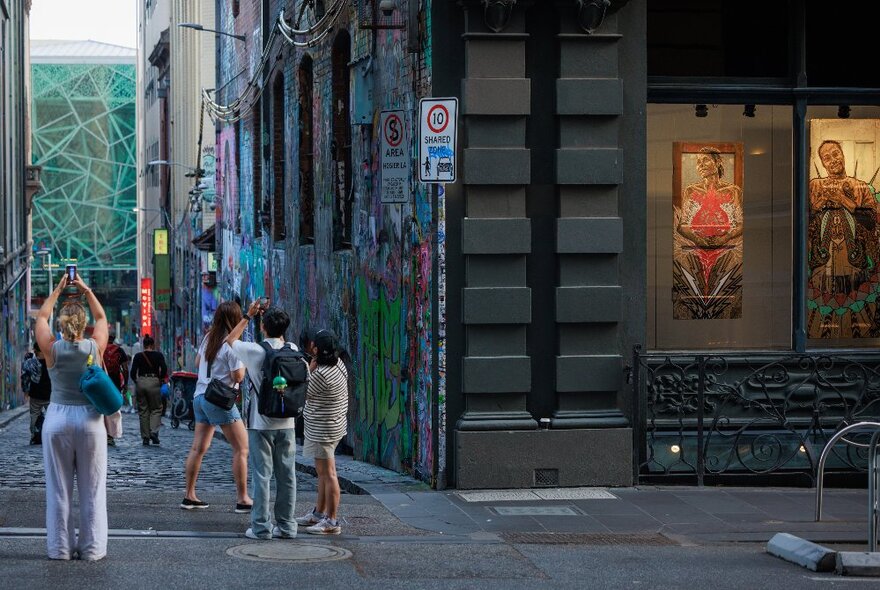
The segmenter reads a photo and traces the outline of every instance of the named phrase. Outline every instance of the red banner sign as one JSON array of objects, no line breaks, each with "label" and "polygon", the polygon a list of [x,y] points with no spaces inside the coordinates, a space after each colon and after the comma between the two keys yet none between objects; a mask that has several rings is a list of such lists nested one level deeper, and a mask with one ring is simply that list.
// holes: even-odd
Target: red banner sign
[{"label": "red banner sign", "polygon": [[153,335],[152,322],[153,294],[151,278],[143,278],[141,281],[140,298],[141,318],[141,337],[148,335]]}]

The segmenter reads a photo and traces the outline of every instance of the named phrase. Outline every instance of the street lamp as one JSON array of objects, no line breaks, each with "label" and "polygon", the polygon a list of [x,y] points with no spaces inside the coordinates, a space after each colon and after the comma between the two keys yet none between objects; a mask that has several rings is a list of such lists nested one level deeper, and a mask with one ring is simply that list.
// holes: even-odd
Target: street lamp
[{"label": "street lamp", "polygon": [[164,219],[167,224],[169,229],[173,228],[173,224],[170,219],[168,212],[163,208],[151,208],[139,207],[135,207],[131,210],[136,213],[140,211],[149,212],[162,212]]},{"label": "street lamp", "polygon": [[203,32],[212,32],[218,35],[222,35],[232,37],[241,41],[246,41],[246,38],[244,34],[234,34],[207,28],[200,24],[196,23],[178,23],[177,27],[191,29]]},{"label": "street lamp", "polygon": [[186,168],[192,172],[185,174],[186,177],[197,177],[195,176],[203,177],[205,171],[202,169],[171,161],[163,160],[154,160],[147,162],[146,167],[163,165],[168,166],[176,166]]}]

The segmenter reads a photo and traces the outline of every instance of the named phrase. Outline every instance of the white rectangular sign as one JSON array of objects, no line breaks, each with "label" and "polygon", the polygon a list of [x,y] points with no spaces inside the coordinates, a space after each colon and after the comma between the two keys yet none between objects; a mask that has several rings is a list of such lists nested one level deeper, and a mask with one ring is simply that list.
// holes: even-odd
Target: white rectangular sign
[{"label": "white rectangular sign", "polygon": [[456,167],[457,110],[458,98],[426,98],[420,100],[419,127],[420,132],[419,149],[419,178],[422,183],[451,183],[456,181]]},{"label": "white rectangular sign", "polygon": [[381,165],[380,180],[381,203],[407,203],[410,198],[410,145],[407,139],[405,120],[405,114],[403,110],[393,110],[380,112],[380,159]]}]

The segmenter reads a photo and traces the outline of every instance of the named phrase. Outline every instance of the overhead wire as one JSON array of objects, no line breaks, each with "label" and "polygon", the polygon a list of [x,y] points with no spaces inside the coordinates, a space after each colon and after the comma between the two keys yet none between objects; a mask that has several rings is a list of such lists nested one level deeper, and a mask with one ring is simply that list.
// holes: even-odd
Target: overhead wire
[{"label": "overhead wire", "polygon": [[[236,99],[227,104],[221,104],[215,101],[206,89],[202,89],[202,103],[212,120],[219,121],[228,124],[237,122],[251,112],[264,91],[266,85],[262,83],[265,70],[273,51],[276,38],[280,36],[287,43],[295,47],[313,47],[322,42],[333,30],[333,26],[347,4],[347,0],[336,0],[318,21],[306,28],[300,28],[306,5],[304,1],[297,18],[296,29],[286,23],[284,9],[281,10],[270,31],[258,63],[250,79],[244,89]],[[305,41],[296,41],[296,36],[313,36]],[[276,67],[274,63],[270,69],[270,74]]]}]

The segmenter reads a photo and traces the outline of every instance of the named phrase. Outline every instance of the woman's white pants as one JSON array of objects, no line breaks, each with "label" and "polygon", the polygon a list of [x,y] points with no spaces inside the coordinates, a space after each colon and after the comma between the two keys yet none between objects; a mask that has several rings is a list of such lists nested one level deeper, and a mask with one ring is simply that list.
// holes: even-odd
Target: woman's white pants
[{"label": "woman's white pants", "polygon": [[[91,406],[76,406],[51,403],[46,414],[42,434],[46,484],[46,522],[48,555],[50,559],[71,559],[75,550],[79,551],[81,560],[95,560],[103,558],[107,553],[108,525],[106,494],[107,466],[107,435],[103,417]],[[77,539],[72,515],[74,475],[79,493],[79,538]]]}]

